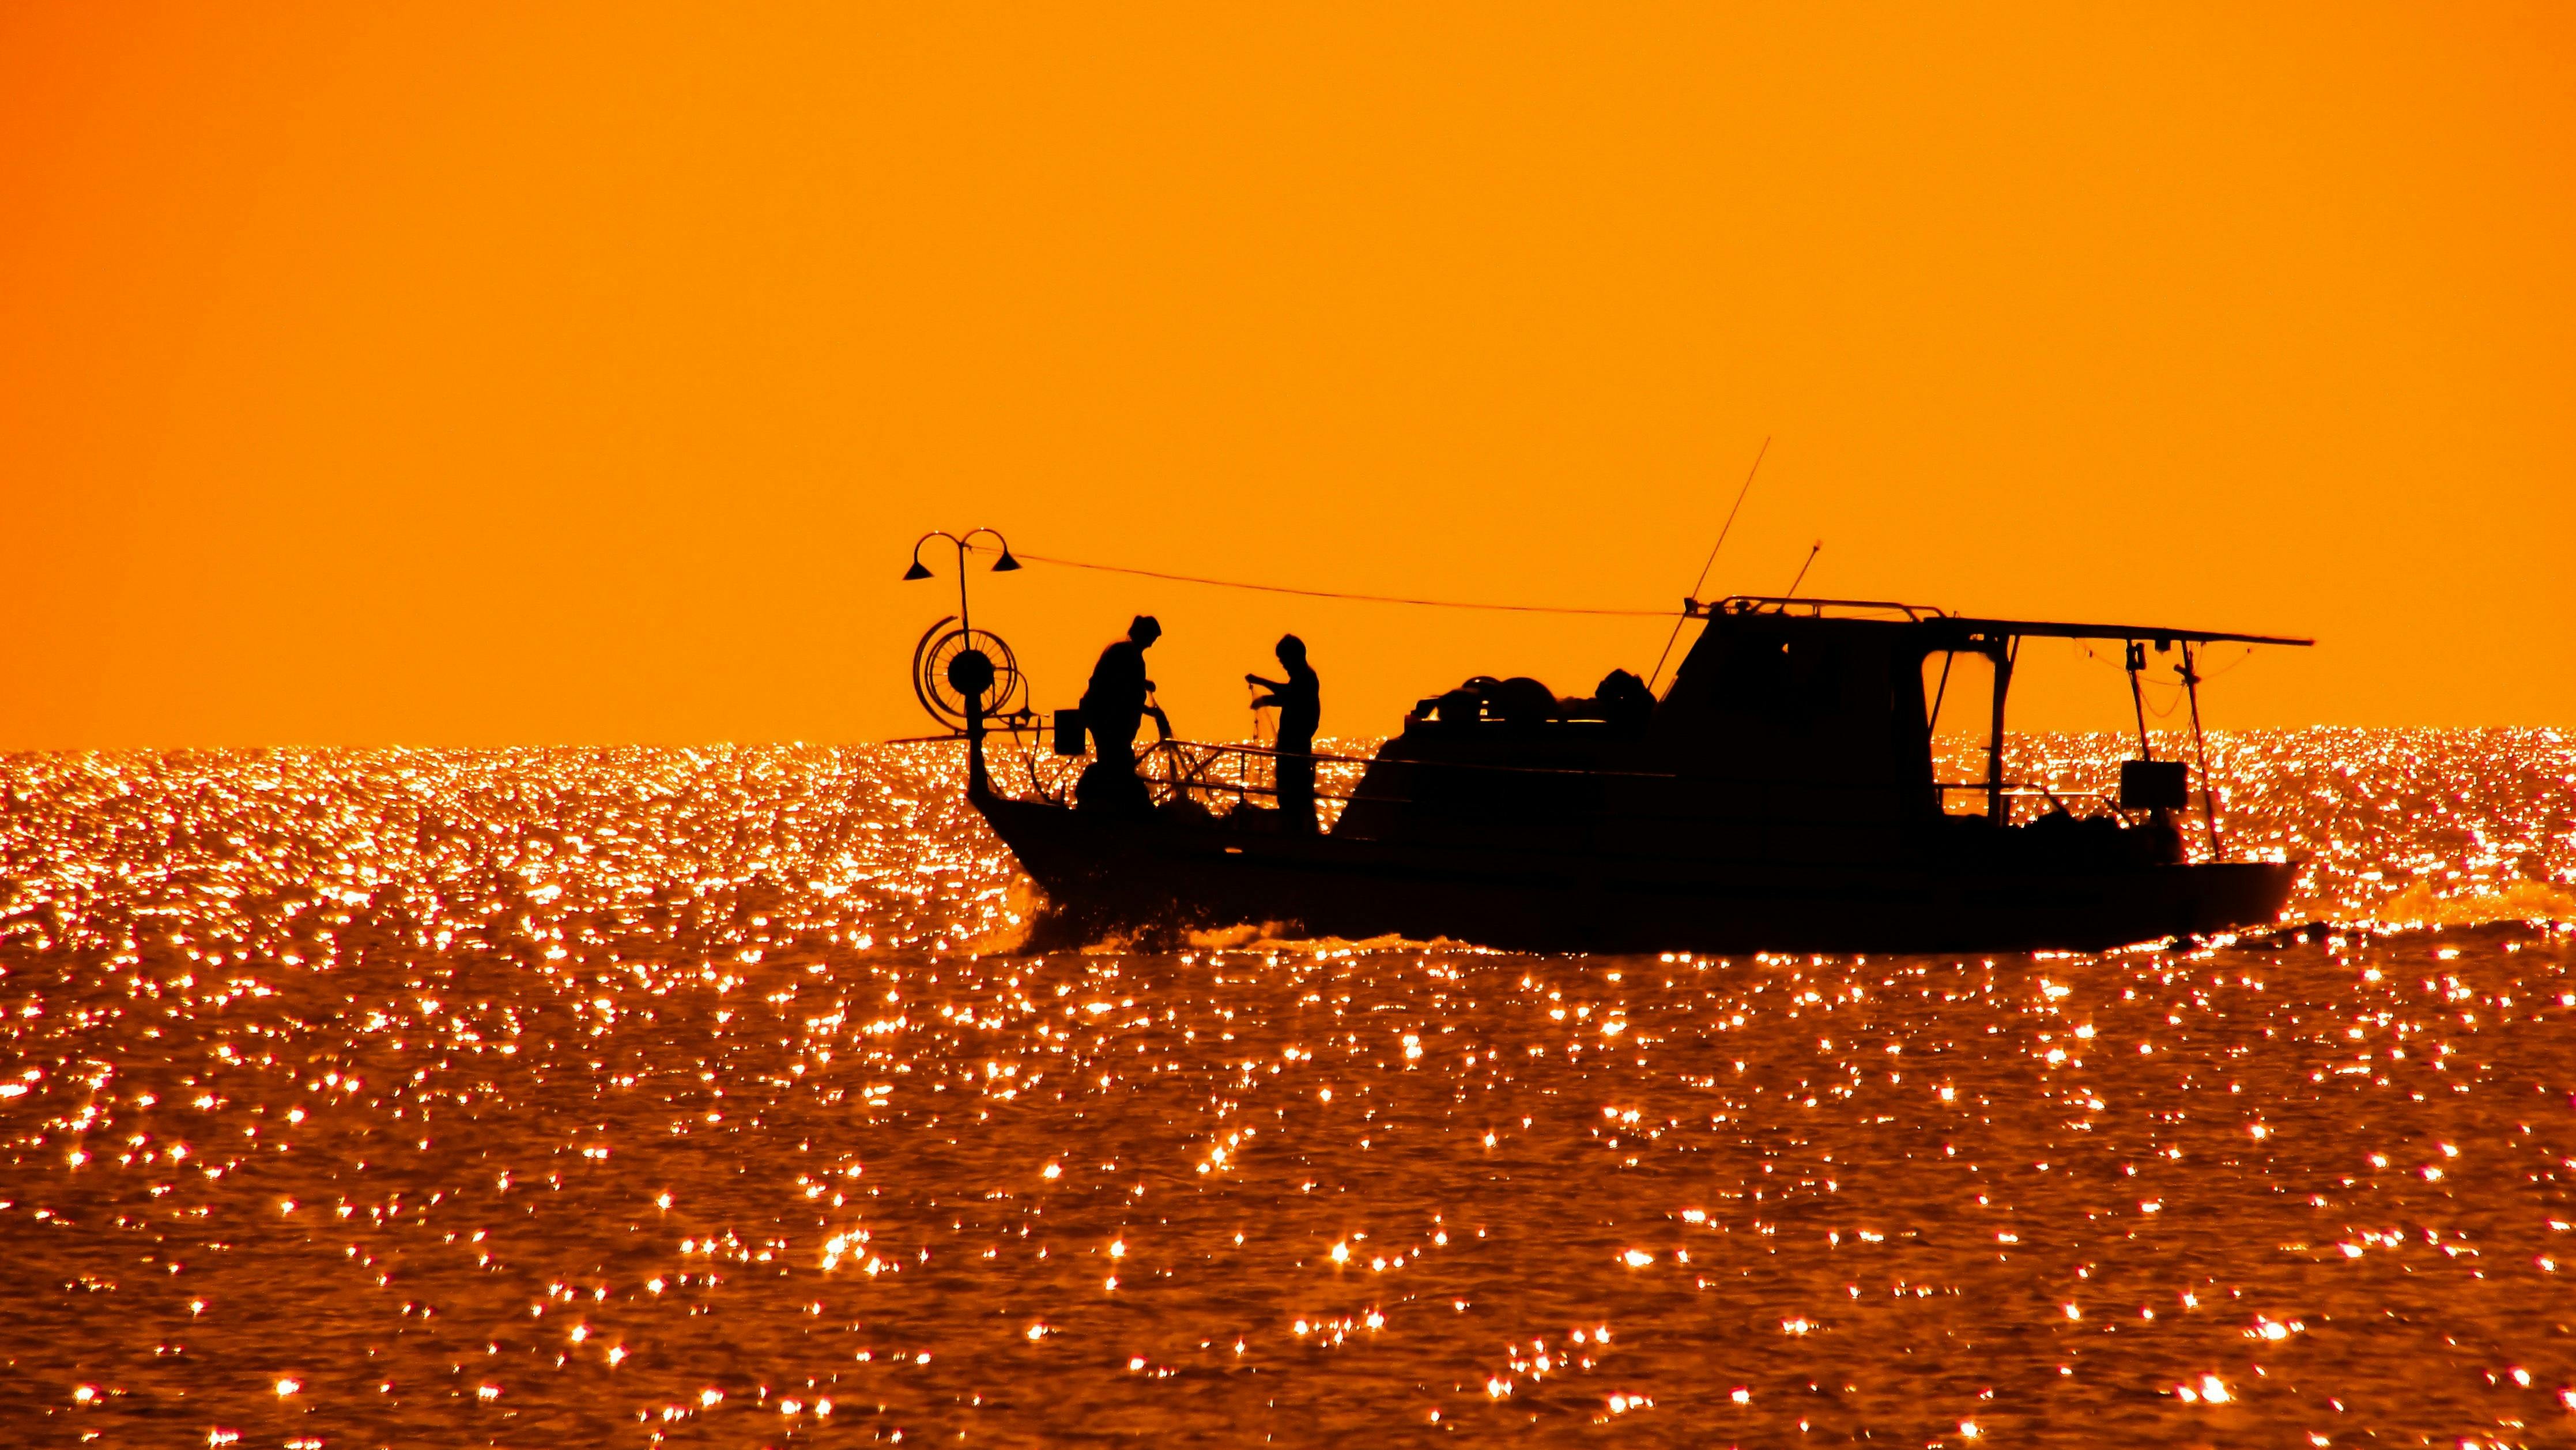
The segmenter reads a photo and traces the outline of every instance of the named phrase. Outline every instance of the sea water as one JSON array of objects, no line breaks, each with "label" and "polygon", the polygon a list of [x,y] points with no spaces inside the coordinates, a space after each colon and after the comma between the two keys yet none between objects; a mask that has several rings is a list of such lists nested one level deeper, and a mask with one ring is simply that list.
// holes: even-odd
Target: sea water
[{"label": "sea water", "polygon": [[[20,755],[0,760],[0,1355],[0,1442],[222,1446],[1244,1443],[1967,1444],[2571,1444],[2576,1421],[2576,740],[2562,733],[2316,731],[2215,739],[2228,849],[2307,860],[2287,932],[2085,955],[1544,957],[1421,943],[1273,941],[1252,925],[1158,954],[1116,948],[1015,955],[1035,899],[969,809],[952,747]],[[2110,736],[2019,740],[2014,773],[2099,790],[2124,748]]]}]

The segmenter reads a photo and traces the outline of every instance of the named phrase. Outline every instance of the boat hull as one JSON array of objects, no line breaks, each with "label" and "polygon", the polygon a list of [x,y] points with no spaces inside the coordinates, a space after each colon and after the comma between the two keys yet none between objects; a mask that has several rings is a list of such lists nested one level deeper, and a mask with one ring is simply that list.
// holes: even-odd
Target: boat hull
[{"label": "boat hull", "polygon": [[2130,866],[2003,863],[1931,850],[1918,861],[1865,864],[1612,853],[1254,833],[1188,813],[1125,820],[986,795],[976,804],[1075,933],[1281,921],[1312,935],[1442,937],[1507,950],[1590,952],[1928,952],[2088,950],[2275,922],[2288,898],[2297,868],[2276,862]]}]

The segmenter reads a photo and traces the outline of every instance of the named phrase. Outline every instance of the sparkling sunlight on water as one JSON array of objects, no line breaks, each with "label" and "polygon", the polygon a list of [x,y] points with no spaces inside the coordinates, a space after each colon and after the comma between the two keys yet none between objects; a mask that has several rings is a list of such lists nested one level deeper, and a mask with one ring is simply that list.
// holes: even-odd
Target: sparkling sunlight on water
[{"label": "sparkling sunlight on water", "polygon": [[[15,1443],[289,1446],[970,1443],[1566,1440],[1624,1444],[2564,1444],[2576,1435],[2576,930],[2576,766],[2559,733],[2318,731],[2221,739],[2232,845],[2313,858],[2292,929],[2265,940],[2041,958],[1542,958],[1405,943],[1274,943],[1247,929],[1174,950],[1007,955],[1034,903],[959,796],[962,768],[948,747],[15,756],[0,760],[0,1135],[5,1264],[0,1417]],[[2098,790],[2119,739],[2025,739],[2021,772]]]}]

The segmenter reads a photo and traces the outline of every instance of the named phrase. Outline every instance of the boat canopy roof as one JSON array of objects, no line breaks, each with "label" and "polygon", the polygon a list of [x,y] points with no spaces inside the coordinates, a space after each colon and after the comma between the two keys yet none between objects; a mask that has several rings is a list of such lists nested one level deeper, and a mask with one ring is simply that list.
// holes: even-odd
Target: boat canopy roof
[{"label": "boat canopy roof", "polygon": [[1888,601],[1813,599],[1759,596],[1735,596],[1712,602],[1687,601],[1687,613],[1701,617],[1764,615],[1787,618],[1856,619],[1935,626],[1943,633],[1985,637],[2031,637],[2201,643],[2223,642],[2302,647],[2314,645],[2313,639],[2163,626],[1999,619],[1951,614],[1936,607]]}]

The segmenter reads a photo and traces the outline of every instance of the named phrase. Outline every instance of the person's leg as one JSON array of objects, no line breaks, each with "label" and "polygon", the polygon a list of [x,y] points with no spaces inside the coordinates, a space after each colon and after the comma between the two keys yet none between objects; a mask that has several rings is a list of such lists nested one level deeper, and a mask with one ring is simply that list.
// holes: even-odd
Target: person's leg
[{"label": "person's leg", "polygon": [[1079,778],[1076,793],[1076,808],[1124,814],[1137,810],[1145,791],[1135,772],[1134,739],[1141,722],[1132,716],[1121,720],[1099,711],[1086,711],[1084,723],[1095,757]]},{"label": "person's leg", "polygon": [[1141,814],[1150,810],[1151,798],[1149,788],[1138,772],[1136,741],[1142,723],[1140,717],[1128,716],[1117,723],[1109,740],[1104,747],[1103,759],[1111,778],[1118,782],[1117,795],[1124,811]]},{"label": "person's leg", "polygon": [[1292,832],[1314,832],[1317,828],[1317,812],[1315,788],[1315,763],[1310,755],[1291,752],[1276,757],[1276,782],[1282,827]]},{"label": "person's leg", "polygon": [[1092,738],[1096,758],[1125,774],[1133,774],[1135,762],[1134,742],[1141,728],[1141,716],[1114,718],[1086,713],[1085,725]]}]

